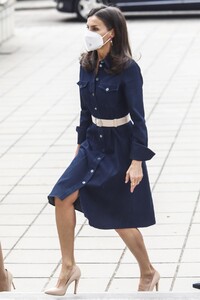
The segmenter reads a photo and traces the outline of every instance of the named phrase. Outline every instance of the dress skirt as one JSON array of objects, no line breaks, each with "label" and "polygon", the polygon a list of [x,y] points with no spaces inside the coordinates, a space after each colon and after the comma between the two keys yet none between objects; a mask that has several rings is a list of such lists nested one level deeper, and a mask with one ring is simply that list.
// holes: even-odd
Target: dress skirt
[{"label": "dress skirt", "polygon": [[155,216],[147,169],[145,161],[142,162],[143,174],[143,178],[139,185],[135,188],[133,193],[130,192],[130,182],[125,183],[125,176],[131,162],[130,155],[130,134],[132,126],[131,122],[121,126],[109,128],[101,128],[101,133],[99,136],[99,129],[95,124],[91,124],[87,131],[86,139],[81,145],[78,154],[72,161],[55,185],[48,197],[50,204],[55,205],[54,201],[54,197],[58,197],[62,200],[79,189],[79,196],[74,205],[76,209],[82,212],[88,220],[90,225],[96,228],[103,229],[135,228],[140,227],[146,227],[155,224]]}]

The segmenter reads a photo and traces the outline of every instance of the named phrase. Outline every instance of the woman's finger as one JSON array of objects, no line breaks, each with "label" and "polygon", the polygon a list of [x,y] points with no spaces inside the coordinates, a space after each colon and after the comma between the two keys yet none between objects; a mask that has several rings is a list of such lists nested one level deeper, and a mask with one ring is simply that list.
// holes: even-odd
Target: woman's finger
[{"label": "woman's finger", "polygon": [[130,188],[131,192],[133,192],[136,186],[140,184],[142,178],[140,179],[136,178],[138,179],[132,178],[130,181]]},{"label": "woman's finger", "polygon": [[125,179],[125,183],[128,183],[130,177],[128,171],[126,173]]},{"label": "woman's finger", "polygon": [[136,183],[135,179],[131,179],[130,186],[130,191],[133,192],[135,187],[136,187],[137,184]]}]

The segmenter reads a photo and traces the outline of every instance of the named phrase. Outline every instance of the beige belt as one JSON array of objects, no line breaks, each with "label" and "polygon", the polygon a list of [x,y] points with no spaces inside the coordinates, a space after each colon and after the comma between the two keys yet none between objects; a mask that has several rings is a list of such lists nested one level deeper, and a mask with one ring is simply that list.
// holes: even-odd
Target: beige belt
[{"label": "beige belt", "polygon": [[125,124],[129,122],[130,120],[129,114],[124,117],[115,119],[104,119],[94,118],[96,117],[92,116],[92,122],[99,127],[117,127]]}]

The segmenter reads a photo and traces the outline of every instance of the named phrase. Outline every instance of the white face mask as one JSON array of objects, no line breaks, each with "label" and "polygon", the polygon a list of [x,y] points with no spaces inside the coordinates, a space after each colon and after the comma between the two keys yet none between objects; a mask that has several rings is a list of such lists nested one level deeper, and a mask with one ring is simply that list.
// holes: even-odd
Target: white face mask
[{"label": "white face mask", "polygon": [[99,49],[109,41],[112,39],[111,37],[105,42],[104,43],[103,38],[110,32],[108,32],[103,36],[95,32],[91,31],[87,29],[84,36],[85,46],[85,47],[88,52],[91,51]]}]

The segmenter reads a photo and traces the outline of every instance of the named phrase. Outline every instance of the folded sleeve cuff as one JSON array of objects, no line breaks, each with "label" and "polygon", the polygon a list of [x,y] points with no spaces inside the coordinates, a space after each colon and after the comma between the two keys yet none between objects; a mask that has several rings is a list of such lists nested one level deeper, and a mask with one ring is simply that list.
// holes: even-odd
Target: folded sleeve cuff
[{"label": "folded sleeve cuff", "polygon": [[77,139],[77,143],[80,144],[84,142],[86,138],[86,130],[83,128],[79,126],[78,127],[77,125],[76,130],[78,134]]},{"label": "folded sleeve cuff", "polygon": [[132,160],[145,161],[150,160],[155,154],[152,150],[145,146],[141,144],[134,142],[133,142],[131,146],[131,150],[130,157]]}]

